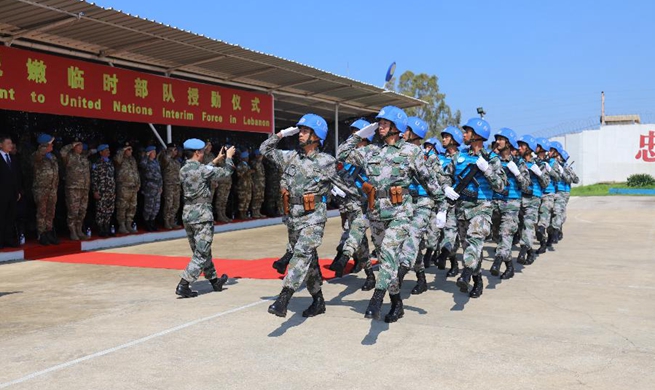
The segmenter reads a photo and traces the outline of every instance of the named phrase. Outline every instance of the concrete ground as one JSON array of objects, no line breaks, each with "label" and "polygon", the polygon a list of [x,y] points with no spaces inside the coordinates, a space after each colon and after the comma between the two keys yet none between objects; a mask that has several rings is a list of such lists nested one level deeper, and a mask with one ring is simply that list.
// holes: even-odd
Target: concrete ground
[{"label": "concrete ground", "polygon": [[[30,261],[0,264],[0,388],[25,389],[250,389],[315,388],[328,389],[403,388],[432,389],[652,389],[655,379],[655,197],[598,197],[571,199],[563,242],[508,281],[502,282],[485,271],[485,291],[480,299],[469,300],[442,271],[428,270],[429,292],[409,297],[415,280],[411,273],[403,289],[406,315],[395,325],[362,318],[371,293],[359,291],[364,274],[346,276],[324,285],[327,314],[306,320],[299,315],[312,301],[305,289],[294,296],[286,320],[269,315],[265,310],[282,286],[279,280],[231,280],[228,290],[215,294],[205,281],[196,284],[202,295],[194,299],[176,299],[174,291],[179,271]],[[282,255],[287,232],[280,226],[215,235],[214,257],[250,259]],[[118,249],[113,252],[189,255],[185,239]],[[340,232],[337,218],[330,220],[320,255],[331,258]],[[488,244],[484,268],[489,269],[491,259]],[[389,311],[388,297],[382,310]]]}]

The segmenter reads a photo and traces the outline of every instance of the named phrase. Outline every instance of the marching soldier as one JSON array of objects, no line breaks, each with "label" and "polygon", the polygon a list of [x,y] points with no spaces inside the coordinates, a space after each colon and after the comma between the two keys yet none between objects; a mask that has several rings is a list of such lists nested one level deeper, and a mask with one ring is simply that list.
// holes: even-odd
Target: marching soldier
[{"label": "marching soldier", "polygon": [[137,196],[141,182],[136,160],[133,156],[133,148],[129,143],[125,143],[124,147],[118,149],[113,159],[114,164],[116,171],[116,216],[119,227],[118,232],[122,234],[133,233],[137,233],[133,226],[133,221],[137,207]]},{"label": "marching soldier", "polygon": [[71,240],[81,240],[88,239],[82,229],[83,222],[86,215],[90,188],[91,177],[90,164],[86,154],[83,153],[83,144],[79,140],[65,146],[61,150],[61,156],[66,169],[66,181],[65,185],[66,201],[68,212],[67,221]]},{"label": "marching soldier", "polygon": [[536,236],[540,243],[540,246],[536,254],[542,254],[546,252],[547,248],[552,248],[552,244],[555,236],[551,227],[551,219],[553,215],[557,187],[557,183],[560,179],[559,164],[556,159],[548,156],[550,148],[550,142],[544,138],[537,138],[537,154],[539,158],[539,162],[542,163],[551,180],[543,192],[539,214],[539,221]]},{"label": "marching soldier", "polygon": [[110,227],[111,217],[114,211],[115,203],[115,193],[116,189],[115,180],[115,170],[110,158],[110,150],[108,144],[100,144],[97,149],[100,158],[92,167],[92,176],[91,176],[93,196],[96,201],[96,224],[99,230],[99,237],[106,237],[111,235]]},{"label": "marching soldier", "polygon": [[180,203],[180,165],[177,159],[177,147],[174,143],[169,143],[166,150],[162,151],[159,155],[159,161],[163,176],[163,190],[164,208],[163,212],[164,228],[167,229],[179,228],[176,222],[176,218]]},{"label": "marching soldier", "polygon": [[37,139],[38,147],[37,151],[32,154],[34,179],[33,184],[33,191],[37,214],[36,216],[38,240],[41,245],[60,244],[53,228],[53,223],[57,198],[57,191],[59,179],[59,168],[56,156],[52,153],[54,137],[47,134],[41,134]]},{"label": "marching soldier", "polygon": [[254,172],[252,177],[253,181],[253,187],[251,205],[251,214],[253,218],[264,218],[265,216],[261,214],[261,210],[264,199],[266,182],[265,171],[263,163],[263,156],[258,149],[254,151],[255,159],[250,163]]},{"label": "marching soldier", "polygon": [[160,165],[156,159],[156,146],[148,146],[145,150],[146,154],[139,164],[142,172],[142,192],[144,196],[144,204],[143,215],[147,231],[156,231],[155,219],[160,210],[163,181]]},{"label": "marching soldier", "polygon": [[237,176],[237,188],[238,210],[238,219],[244,220],[249,219],[248,214],[248,210],[250,205],[253,189],[253,175],[254,171],[249,164],[249,151],[243,151],[240,155],[240,161],[236,168]]},{"label": "marching soldier", "polygon": [[[212,261],[213,223],[211,189],[211,183],[221,176],[231,175],[234,168],[232,160],[235,151],[234,147],[229,148],[223,155],[223,151],[207,165],[202,163],[205,151],[205,143],[198,139],[189,139],[184,142],[184,156],[187,160],[180,170],[180,180],[184,197],[182,219],[193,255],[187,267],[183,272],[179,283],[176,289],[176,294],[184,298],[198,296],[198,292],[191,289],[190,284],[196,281],[202,272],[207,280],[208,279],[214,291],[221,291],[228,278],[225,273],[218,279],[215,267]],[[217,167],[218,162],[225,157],[225,167]]]}]

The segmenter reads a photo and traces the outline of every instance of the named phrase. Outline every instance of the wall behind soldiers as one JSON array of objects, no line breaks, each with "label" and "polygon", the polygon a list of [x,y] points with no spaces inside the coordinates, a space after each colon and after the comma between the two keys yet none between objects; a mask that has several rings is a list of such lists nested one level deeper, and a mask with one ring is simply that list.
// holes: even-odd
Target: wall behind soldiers
[{"label": "wall behind soldiers", "polygon": [[580,185],[588,185],[603,182],[624,182],[630,174],[646,173],[655,176],[655,124],[638,124],[634,125],[620,125],[604,126],[597,130],[590,130],[579,133],[568,134],[550,139],[561,142],[563,146],[569,153],[571,157],[570,161],[575,161],[574,169],[580,178]]}]

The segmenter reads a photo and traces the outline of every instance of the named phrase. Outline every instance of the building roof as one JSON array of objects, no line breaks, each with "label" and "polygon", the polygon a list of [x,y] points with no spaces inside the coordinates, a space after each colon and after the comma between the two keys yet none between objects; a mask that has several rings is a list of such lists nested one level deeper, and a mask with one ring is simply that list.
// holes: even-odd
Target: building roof
[{"label": "building roof", "polygon": [[275,116],[279,126],[283,126],[309,111],[315,112],[330,121],[334,119],[335,104],[339,104],[339,120],[372,113],[387,105],[394,105],[405,108],[421,105],[426,102],[369,84],[344,77],[293,61],[252,50],[109,8],[105,8],[80,0],[15,0],[0,2],[0,39],[6,44],[53,52],[176,77],[272,93],[275,97]]}]

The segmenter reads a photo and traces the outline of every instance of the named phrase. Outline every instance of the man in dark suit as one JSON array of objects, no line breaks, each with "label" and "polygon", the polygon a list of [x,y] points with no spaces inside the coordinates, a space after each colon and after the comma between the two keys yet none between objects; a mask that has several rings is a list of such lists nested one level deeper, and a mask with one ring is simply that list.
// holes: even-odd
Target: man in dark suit
[{"label": "man in dark suit", "polygon": [[16,232],[15,220],[16,216],[17,203],[22,195],[22,190],[20,176],[20,169],[19,162],[12,159],[11,155],[14,145],[11,138],[6,135],[0,135],[0,248],[6,246],[15,247],[19,247],[19,242]]}]

